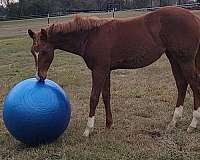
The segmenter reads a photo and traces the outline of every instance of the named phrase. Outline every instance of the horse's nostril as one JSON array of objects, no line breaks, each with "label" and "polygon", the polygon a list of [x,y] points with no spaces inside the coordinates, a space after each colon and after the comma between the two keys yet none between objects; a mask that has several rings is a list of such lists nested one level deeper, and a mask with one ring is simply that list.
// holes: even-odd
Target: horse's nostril
[{"label": "horse's nostril", "polygon": [[44,81],[46,78],[46,76],[40,76],[40,81]]},{"label": "horse's nostril", "polygon": [[46,78],[42,76],[41,78],[40,76],[40,81],[44,81]]},{"label": "horse's nostril", "polygon": [[36,79],[40,81],[44,81],[46,78],[46,76],[44,76],[38,73],[36,73]]}]

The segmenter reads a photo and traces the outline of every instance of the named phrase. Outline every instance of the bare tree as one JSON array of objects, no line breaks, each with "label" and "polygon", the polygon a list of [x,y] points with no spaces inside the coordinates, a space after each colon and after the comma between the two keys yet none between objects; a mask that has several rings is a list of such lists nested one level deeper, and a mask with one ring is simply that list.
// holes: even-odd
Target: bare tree
[{"label": "bare tree", "polygon": [[15,3],[15,1],[13,0],[1,0],[1,4],[5,7],[8,7],[11,3]]},{"label": "bare tree", "polygon": [[103,6],[107,1],[108,0],[96,0],[97,7],[100,11],[101,10]]}]

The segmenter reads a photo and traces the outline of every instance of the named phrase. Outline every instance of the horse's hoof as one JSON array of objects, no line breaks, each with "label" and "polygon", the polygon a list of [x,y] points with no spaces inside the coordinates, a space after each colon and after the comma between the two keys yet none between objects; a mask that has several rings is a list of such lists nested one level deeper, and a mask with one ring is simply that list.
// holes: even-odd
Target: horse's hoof
[{"label": "horse's hoof", "polygon": [[171,122],[170,122],[168,126],[167,127],[166,131],[167,133],[171,133],[175,127],[175,124]]},{"label": "horse's hoof", "polygon": [[187,130],[188,133],[190,133],[194,132],[196,128],[189,126]]},{"label": "horse's hoof", "polygon": [[106,121],[106,129],[110,129],[113,123],[113,121]]},{"label": "horse's hoof", "polygon": [[86,127],[85,132],[84,130],[83,136],[88,137],[89,137],[89,135],[93,132],[94,128],[92,128]]},{"label": "horse's hoof", "polygon": [[84,137],[89,137],[90,132],[88,132],[90,131],[86,129],[83,134]]}]

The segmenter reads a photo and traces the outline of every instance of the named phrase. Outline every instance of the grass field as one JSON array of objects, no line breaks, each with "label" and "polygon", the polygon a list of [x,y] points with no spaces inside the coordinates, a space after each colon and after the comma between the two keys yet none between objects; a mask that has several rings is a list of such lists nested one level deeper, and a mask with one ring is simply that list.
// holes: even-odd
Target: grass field
[{"label": "grass field", "polygon": [[[88,160],[92,159],[141,160],[147,159],[152,160],[200,160],[200,129],[191,134],[187,134],[186,130],[192,118],[193,104],[192,92],[189,89],[185,101],[183,119],[172,133],[165,133],[165,128],[170,121],[173,113],[177,95],[175,84],[167,58],[163,56],[155,63],[142,69],[132,70],[120,70],[112,72],[111,103],[113,115],[114,125],[110,131],[105,130],[105,116],[103,104],[101,100],[97,109],[96,116],[95,131],[89,139],[82,136],[86,125],[89,109],[89,100],[91,85],[91,74],[84,62],[81,58],[58,50],[49,72],[48,78],[53,80],[60,84],[67,92],[70,97],[72,106],[72,115],[70,125],[63,135],[58,140],[51,144],[38,146],[34,148],[26,146],[12,138],[4,126],[2,118],[2,105],[4,97],[13,86],[20,81],[27,78],[32,77],[35,73],[33,58],[30,53],[31,40],[25,35],[27,28],[39,29],[41,26],[45,26],[45,19],[30,21],[0,22],[0,160],[56,160],[75,159]],[[133,15],[142,14],[141,12],[122,12],[117,14],[118,17],[125,17]],[[108,13],[102,16],[110,16]],[[69,19],[69,16],[62,19]]]}]

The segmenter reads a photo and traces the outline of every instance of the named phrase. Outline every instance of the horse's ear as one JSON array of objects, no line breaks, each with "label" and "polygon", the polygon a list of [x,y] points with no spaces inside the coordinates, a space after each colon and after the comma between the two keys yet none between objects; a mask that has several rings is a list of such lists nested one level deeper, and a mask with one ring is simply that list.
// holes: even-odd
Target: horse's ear
[{"label": "horse's ear", "polygon": [[47,41],[47,31],[45,29],[41,29],[41,39],[45,41]]},{"label": "horse's ear", "polygon": [[28,33],[29,35],[33,40],[35,33],[30,29],[28,29]]}]

